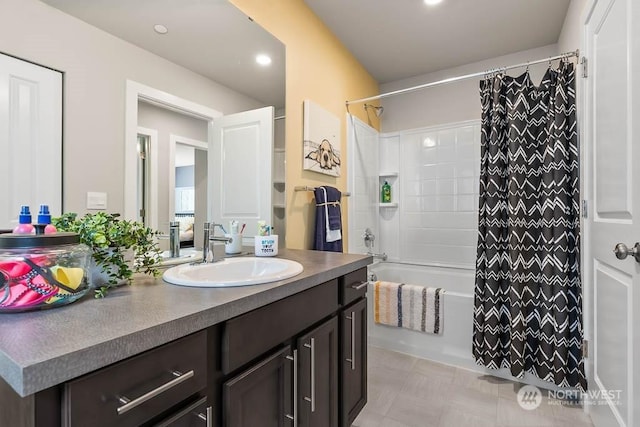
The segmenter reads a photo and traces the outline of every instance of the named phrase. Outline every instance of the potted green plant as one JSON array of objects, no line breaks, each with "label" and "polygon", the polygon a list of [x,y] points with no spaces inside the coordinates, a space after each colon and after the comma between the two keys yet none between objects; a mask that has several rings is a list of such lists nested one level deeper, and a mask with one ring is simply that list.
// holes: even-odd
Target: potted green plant
[{"label": "potted green plant", "polygon": [[94,274],[91,283],[95,290],[95,298],[103,298],[110,288],[123,283],[130,284],[134,273],[150,274],[156,277],[160,274],[158,268],[161,259],[159,246],[155,238],[158,233],[139,222],[119,218],[119,214],[111,214],[103,212],[98,212],[80,217],[75,213],[66,213],[52,220],[58,231],[74,232],[79,234],[81,242],[87,245],[92,251],[92,259],[103,278]]}]

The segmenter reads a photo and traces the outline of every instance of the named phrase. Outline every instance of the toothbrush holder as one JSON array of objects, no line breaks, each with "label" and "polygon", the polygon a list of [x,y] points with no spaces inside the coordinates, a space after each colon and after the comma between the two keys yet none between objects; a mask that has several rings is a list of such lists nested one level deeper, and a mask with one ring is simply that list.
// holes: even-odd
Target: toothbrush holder
[{"label": "toothbrush holder", "polygon": [[270,235],[266,236],[255,236],[255,256],[276,256],[278,253],[278,235]]}]

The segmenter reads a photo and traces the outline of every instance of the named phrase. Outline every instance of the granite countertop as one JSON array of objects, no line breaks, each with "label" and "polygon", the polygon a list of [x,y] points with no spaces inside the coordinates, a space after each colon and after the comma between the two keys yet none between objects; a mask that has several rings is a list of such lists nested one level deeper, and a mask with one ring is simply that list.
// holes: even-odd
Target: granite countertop
[{"label": "granite countertop", "polygon": [[105,299],[97,300],[88,295],[81,300],[64,307],[28,313],[0,314],[0,375],[20,396],[27,396],[192,333],[364,267],[372,262],[370,256],[313,251],[282,249],[278,257],[294,260],[304,265],[304,272],[290,279],[261,285],[230,288],[193,288],[170,285],[157,278],[137,278],[133,286],[124,286],[111,291]]}]

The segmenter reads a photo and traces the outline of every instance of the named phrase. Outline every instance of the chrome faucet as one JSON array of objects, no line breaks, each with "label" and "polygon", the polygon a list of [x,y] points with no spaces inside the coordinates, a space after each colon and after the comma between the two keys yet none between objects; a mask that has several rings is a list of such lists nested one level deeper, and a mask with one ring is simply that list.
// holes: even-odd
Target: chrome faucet
[{"label": "chrome faucet", "polygon": [[177,221],[171,221],[169,228],[169,249],[171,258],[176,258],[180,257],[180,230],[179,232],[180,223]]},{"label": "chrome faucet", "polygon": [[214,257],[214,242],[218,241],[219,242],[232,243],[233,239],[229,237],[214,236],[215,231],[215,227],[219,227],[223,229],[221,224],[214,223],[210,223],[206,222],[204,225],[204,231],[203,254],[202,263],[210,263],[215,262]]}]

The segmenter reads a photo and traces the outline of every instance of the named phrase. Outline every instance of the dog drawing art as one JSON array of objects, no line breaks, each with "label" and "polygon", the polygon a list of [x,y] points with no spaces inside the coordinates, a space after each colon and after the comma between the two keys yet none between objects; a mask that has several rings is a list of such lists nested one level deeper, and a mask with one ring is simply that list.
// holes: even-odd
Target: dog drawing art
[{"label": "dog drawing art", "polygon": [[331,170],[339,166],[340,166],[340,158],[329,141],[327,139],[323,139],[316,150],[309,152],[306,156],[306,158],[316,161],[321,169],[326,170]]},{"label": "dog drawing art", "polygon": [[304,104],[304,130],[303,169],[337,177],[340,176],[341,161],[340,150],[340,121],[337,117],[318,105],[311,101],[305,99]]}]

